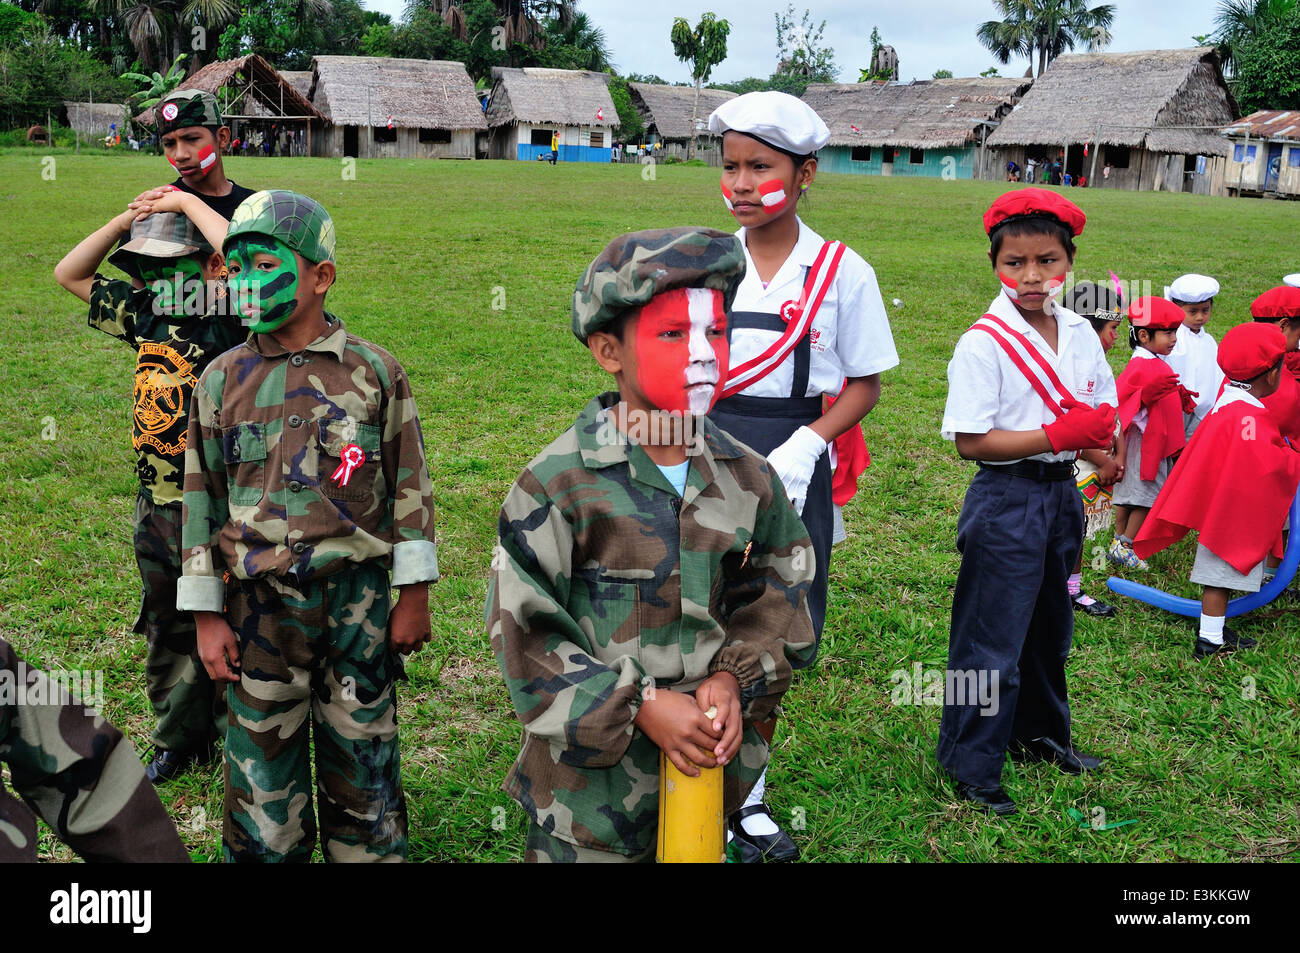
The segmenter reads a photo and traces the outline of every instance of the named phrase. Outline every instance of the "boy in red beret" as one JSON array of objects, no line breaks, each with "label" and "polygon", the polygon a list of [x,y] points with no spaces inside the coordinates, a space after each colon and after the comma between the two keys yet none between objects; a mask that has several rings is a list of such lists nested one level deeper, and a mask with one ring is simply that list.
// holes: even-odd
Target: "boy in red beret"
[{"label": "boy in red beret", "polygon": [[962,557],[954,598],[938,758],[962,798],[993,814],[1014,814],[1016,807],[999,782],[1005,756],[1047,762],[1074,775],[1100,766],[1099,760],[1072,750],[1065,670],[1075,620],[1066,584],[1082,545],[1084,513],[1074,479],[1074,463],[1079,450],[1108,448],[1114,441],[1115,408],[1102,401],[1097,385],[1106,375],[1106,360],[1097,335],[1085,319],[1055,303],[1071,266],[1086,216],[1076,205],[1049,190],[1026,188],[1002,195],[984,216],[991,261],[1003,289],[987,311],[960,339],[948,368],[949,391],[942,428],[963,459],[976,460],[979,468],[963,501],[956,543]]},{"label": "boy in red beret", "polygon": [[1263,400],[1277,391],[1288,341],[1278,327],[1250,322],[1231,329],[1219,346],[1218,363],[1229,380],[1211,413],[1195,433],[1135,541],[1135,550],[1143,557],[1172,545],[1193,528],[1200,532],[1190,580],[1203,586],[1201,622],[1193,654],[1197,659],[1255,645],[1255,641],[1236,634],[1224,626],[1229,590],[1255,592],[1261,588],[1265,556],[1281,554],[1280,526],[1300,484],[1300,455],[1288,448]]},{"label": "boy in red beret", "polygon": [[1131,324],[1129,342],[1134,353],[1117,382],[1120,419],[1126,446],[1125,471],[1114,490],[1115,537],[1108,552],[1111,561],[1123,567],[1142,570],[1149,568],[1131,546],[1169,473],[1175,456],[1186,444],[1184,414],[1194,411],[1196,394],[1183,387],[1176,372],[1160,357],[1171,354],[1185,316],[1179,307],[1165,298],[1143,297],[1133,300],[1127,315]]}]

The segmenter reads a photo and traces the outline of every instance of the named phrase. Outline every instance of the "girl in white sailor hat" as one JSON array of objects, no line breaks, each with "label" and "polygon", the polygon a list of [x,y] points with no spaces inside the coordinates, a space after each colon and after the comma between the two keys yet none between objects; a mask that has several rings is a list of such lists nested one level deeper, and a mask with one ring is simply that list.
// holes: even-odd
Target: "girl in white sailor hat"
[{"label": "girl in white sailor hat", "polygon": [[1185,435],[1189,440],[1201,422],[1212,410],[1225,377],[1217,364],[1218,344],[1205,328],[1211,316],[1214,299],[1220,292],[1219,282],[1211,277],[1198,274],[1184,274],[1165,289],[1165,296],[1183,311],[1185,319],[1178,329],[1174,348],[1165,359],[1188,389],[1197,393],[1195,410],[1185,415]]},{"label": "girl in white sailor hat", "polygon": [[[861,257],[838,241],[827,242],[799,219],[797,205],[813,184],[817,168],[816,152],[830,139],[827,126],[809,105],[786,93],[753,92],[728,101],[710,115],[709,131],[722,137],[722,191],[725,204],[737,220],[748,266],[728,319],[731,371],[711,417],[722,427],[767,457],[800,513],[813,544],[817,572],[808,601],[818,639],[825,619],[828,569],[833,529],[832,480],[827,448],[839,436],[855,427],[874,407],[880,395],[880,374],[899,363],[874,271]],[[799,854],[792,840],[778,827],[762,800],[764,782],[760,779],[745,807],[731,819],[745,860],[794,860]],[[822,411],[822,394],[839,395],[827,412]],[[768,722],[768,739],[776,726]]]}]

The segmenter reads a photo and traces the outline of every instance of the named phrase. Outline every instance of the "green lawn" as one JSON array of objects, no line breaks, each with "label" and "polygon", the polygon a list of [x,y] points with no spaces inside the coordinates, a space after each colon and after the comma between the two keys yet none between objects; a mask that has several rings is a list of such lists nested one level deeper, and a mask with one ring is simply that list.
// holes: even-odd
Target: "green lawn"
[{"label": "green lawn", "polygon": [[[958,508],[972,471],[938,435],[952,344],[996,292],[979,219],[999,184],[826,175],[818,179],[803,210],[809,225],[861,252],[878,273],[901,358],[864,430],[874,461],[846,515],[850,538],[834,554],[831,607],[818,666],[797,677],[769,772],[770,803],[781,817],[805,821],[796,835],[807,860],[1226,860],[1288,857],[1300,849],[1300,670],[1300,629],[1295,612],[1262,611],[1241,626],[1262,645],[1238,656],[1197,664],[1187,622],[1129,602],[1118,621],[1080,621],[1069,669],[1076,744],[1108,759],[1096,778],[1070,778],[1045,767],[1008,766],[1003,779],[1022,809],[1015,818],[991,822],[957,805],[934,762],[939,708],[890,704],[891,671],[945,663]],[[422,416],[436,498],[442,577],[431,595],[435,644],[413,660],[401,697],[403,752],[414,859],[513,860],[522,857],[524,814],[498,789],[517,747],[518,727],[483,631],[482,608],[499,503],[520,469],[608,383],[569,332],[569,295],[584,266],[611,237],[629,229],[694,223],[730,229],[714,170],[665,165],[647,182],[640,167],[495,162],[359,161],[350,180],[337,159],[232,159],[227,172],[241,184],[299,189],[324,203],[337,224],[339,280],[328,304],[356,332],[391,349],[408,369]],[[51,279],[56,260],[143,188],[172,178],[162,158],[57,154],[50,180],[37,152],[0,154],[0,436],[0,635],[44,667],[104,669],[108,715],[143,751],[152,724],[143,679],[144,642],[130,632],[138,602],[138,579],[129,542],[134,481],[129,444],[132,352],[86,327],[84,308]],[[1091,217],[1076,263],[1078,278],[1149,280],[1155,292],[1185,270],[1215,274],[1224,285],[1210,329],[1216,336],[1247,317],[1249,300],[1295,269],[1295,206],[1273,202],[1080,190],[1071,193]],[[195,859],[220,857],[221,783],[216,769],[162,789]],[[1154,559],[1151,578],[1189,596],[1187,544]],[[1079,830],[1066,812],[1099,808],[1109,821],[1138,820],[1112,831]],[[51,858],[71,857],[47,832],[43,845]],[[1110,357],[1117,372],[1129,356],[1122,342]],[[1090,591],[1101,594],[1103,572],[1085,574]]]}]

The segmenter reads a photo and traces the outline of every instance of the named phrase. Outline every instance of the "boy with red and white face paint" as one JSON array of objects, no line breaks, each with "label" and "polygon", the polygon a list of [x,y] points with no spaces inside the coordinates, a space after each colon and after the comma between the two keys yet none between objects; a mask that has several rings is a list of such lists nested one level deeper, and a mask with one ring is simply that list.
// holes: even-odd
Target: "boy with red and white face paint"
[{"label": "boy with red and white face paint", "polygon": [[[727,101],[710,115],[709,131],[722,136],[723,168],[720,185],[725,206],[741,227],[736,234],[744,244],[747,271],[728,317],[731,371],[711,418],[724,429],[766,456],[802,517],[816,552],[817,571],[809,601],[815,631],[820,635],[826,612],[828,571],[834,528],[831,468],[827,448],[836,438],[858,426],[880,398],[880,374],[899,363],[874,271],[862,258],[839,242],[827,242],[804,224],[798,215],[799,200],[813,184],[817,168],[816,152],[830,139],[827,125],[806,103],[782,92],[755,92]],[[746,859],[792,860],[799,855],[793,840],[779,829],[762,800],[762,781],[731,825],[746,849]],[[839,395],[823,413],[822,395]],[[775,724],[761,727],[770,736]]]},{"label": "boy with red and white face paint", "polygon": [[504,787],[531,816],[525,859],[532,861],[653,860],[659,814],[657,778],[661,753],[688,777],[722,766],[725,809],[736,811],[760,775],[769,753],[754,724],[767,718],[789,685],[793,670],[810,662],[815,644],[806,600],[814,570],[807,535],[773,468],[705,417],[728,370],[725,314],[746,266],[737,238],[712,229],[680,228],[631,233],[616,239],[591,263],[574,291],[572,330],[618,387],[590,401],[573,426],[529,463],[502,505],[487,616],[492,645],[524,730],[524,744]]}]

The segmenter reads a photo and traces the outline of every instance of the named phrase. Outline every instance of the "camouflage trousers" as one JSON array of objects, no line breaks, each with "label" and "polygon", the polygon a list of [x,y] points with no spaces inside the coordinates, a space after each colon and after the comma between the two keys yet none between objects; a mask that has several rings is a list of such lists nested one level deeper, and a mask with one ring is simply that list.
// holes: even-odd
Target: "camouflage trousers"
[{"label": "camouflage trousers", "polygon": [[407,853],[407,811],[401,784],[394,678],[400,674],[400,659],[389,650],[387,628],[390,604],[388,570],[379,564],[361,564],[307,584],[271,577],[230,584],[227,616],[239,642],[241,679],[227,688],[230,715],[225,747],[225,803],[223,851],[227,861],[309,861],[317,835],[308,734],[314,743],[320,838],[325,861],[402,861]]},{"label": "camouflage trousers", "polygon": [[157,720],[151,740],[160,749],[184,751],[203,746],[224,734],[226,723],[225,693],[217,689],[197,655],[196,628],[192,612],[176,610],[176,586],[181,575],[180,538],[181,507],[156,505],[142,493],[137,498],[133,539],[141,583],[141,607],[133,630],[147,638],[146,689]]},{"label": "camouflage trousers", "polygon": [[578,846],[550,834],[534,821],[530,821],[525,848],[525,863],[651,863],[655,861],[656,849],[653,847],[645,853],[633,855]]}]

